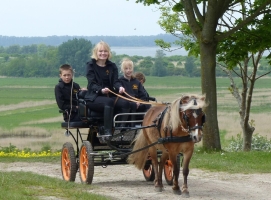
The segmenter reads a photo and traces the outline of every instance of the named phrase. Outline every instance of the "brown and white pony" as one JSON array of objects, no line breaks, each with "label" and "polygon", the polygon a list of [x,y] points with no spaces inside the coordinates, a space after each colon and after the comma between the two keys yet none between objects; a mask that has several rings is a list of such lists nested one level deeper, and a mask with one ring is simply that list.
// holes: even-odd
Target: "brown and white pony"
[{"label": "brown and white pony", "polygon": [[[205,121],[205,116],[202,110],[205,106],[205,96],[190,95],[186,95],[177,99],[170,104],[162,106],[154,106],[149,109],[144,117],[142,126],[149,126],[154,124],[156,125],[148,128],[143,128],[138,135],[134,142],[133,151],[144,149],[132,154],[128,158],[128,163],[133,164],[139,169],[143,169],[148,156],[151,156],[152,163],[153,169],[154,167],[155,178],[154,182],[156,191],[162,191],[163,187],[162,180],[162,174],[164,165],[167,159],[171,160],[173,167],[173,188],[174,193],[179,194],[183,193],[185,196],[189,196],[189,193],[187,183],[187,179],[189,172],[189,163],[193,153],[194,147],[194,143],[201,141],[203,135],[202,128]],[[179,153],[183,153],[183,176],[184,180],[181,192],[178,182],[179,174],[179,169],[177,166],[177,156]],[[159,163],[157,156],[157,150],[161,150],[162,154]],[[143,148],[154,143],[156,144],[148,148]]]}]

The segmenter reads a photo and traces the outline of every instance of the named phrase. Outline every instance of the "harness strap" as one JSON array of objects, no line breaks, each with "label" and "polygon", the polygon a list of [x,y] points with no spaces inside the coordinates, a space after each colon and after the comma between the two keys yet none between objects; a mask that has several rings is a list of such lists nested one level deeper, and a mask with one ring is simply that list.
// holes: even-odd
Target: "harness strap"
[{"label": "harness strap", "polygon": [[191,128],[188,129],[190,130],[201,129],[202,131],[203,126],[195,126]]},{"label": "harness strap", "polygon": [[131,154],[133,154],[148,148],[157,144],[158,144],[158,140],[157,142],[151,143],[151,144],[137,150],[130,152],[124,154],[118,155],[113,156],[112,158],[117,158],[118,157],[125,158],[125,156],[127,156]]},{"label": "harness strap", "polygon": [[186,135],[188,136],[176,137],[171,137],[173,136],[168,137],[160,138],[158,140],[158,144],[171,143],[177,143],[184,142],[188,142],[192,141],[192,139],[190,135]]},{"label": "harness strap", "polygon": [[160,116],[158,120],[157,128],[160,130],[162,123],[163,119],[168,108],[167,106],[163,111],[163,112],[160,113]]},{"label": "harness strap", "polygon": [[[159,134],[160,138],[158,140],[158,144],[173,143],[177,143],[188,142],[192,141],[192,139],[190,135],[183,136],[179,137],[173,136],[172,130],[170,127],[170,136],[167,136],[168,131],[169,127],[167,126],[166,125],[164,129],[165,135],[165,137],[162,137],[161,132],[162,121],[163,121],[165,114],[168,110],[169,107],[166,107],[164,111],[160,114],[160,119],[159,117],[157,127]],[[195,129],[197,128],[199,127],[195,127]]]},{"label": "harness strap", "polygon": [[160,116],[158,120],[157,127],[159,133],[160,139],[162,137],[161,133],[160,129],[161,131],[162,122],[166,112],[168,109],[168,107],[166,107],[163,112],[160,113]]}]

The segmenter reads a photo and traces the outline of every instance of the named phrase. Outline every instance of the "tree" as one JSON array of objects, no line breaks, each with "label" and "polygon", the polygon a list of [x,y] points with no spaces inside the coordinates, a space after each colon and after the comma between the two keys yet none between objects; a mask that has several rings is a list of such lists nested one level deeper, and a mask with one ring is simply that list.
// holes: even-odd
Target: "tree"
[{"label": "tree", "polygon": [[[271,70],[258,74],[260,61],[265,50],[271,48],[271,39],[269,35],[271,27],[271,16],[270,12],[266,12],[261,16],[254,19],[249,25],[245,26],[239,31],[235,33],[229,38],[220,44],[220,53],[217,60],[226,64],[222,69],[227,73],[231,81],[230,91],[237,101],[239,108],[240,123],[243,134],[243,151],[251,151],[252,136],[255,129],[253,120],[250,120],[250,113],[253,94],[255,84],[258,79],[270,73],[271,73]],[[234,82],[233,76],[234,74],[241,78],[242,84],[241,93]],[[247,8],[242,4],[243,16],[244,20],[246,17]],[[237,65],[239,69],[235,69]],[[269,57],[269,63],[271,62]]]},{"label": "tree", "polygon": [[5,48],[2,46],[0,46],[0,53],[5,53]]},{"label": "tree", "polygon": [[194,62],[194,57],[190,56],[189,55],[186,59],[185,65],[185,69],[187,73],[190,77],[193,76],[193,72],[196,70],[196,66]]},{"label": "tree", "polygon": [[175,67],[174,71],[174,75],[179,75],[186,76],[186,72],[184,68],[176,67]]},{"label": "tree", "polygon": [[65,63],[69,64],[75,69],[77,74],[80,75],[85,75],[85,70],[86,62],[91,59],[90,58],[90,51],[91,51],[93,47],[91,42],[82,38],[80,39],[75,38],[72,40],[67,40],[69,41],[63,43],[59,46],[58,51],[59,64],[63,64]]},{"label": "tree", "polygon": [[157,76],[161,77],[166,76],[166,64],[163,60],[164,55],[165,57],[165,52],[164,54],[163,50],[157,50],[156,52],[156,56],[155,56],[156,58],[154,64],[154,65],[151,71],[151,75],[156,76]]},{"label": "tree", "polygon": [[35,44],[31,44],[33,45],[29,45],[21,47],[21,53],[24,54],[34,54],[38,52],[38,46]]},{"label": "tree", "polygon": [[173,63],[169,62],[168,61],[166,69],[167,71],[167,76],[171,76],[176,74],[174,74],[175,71],[175,67]]},{"label": "tree", "polygon": [[[247,25],[258,16],[266,12],[270,12],[270,6],[271,0],[257,0],[253,1],[247,0],[242,1],[234,0],[203,0],[199,1],[193,0],[181,0],[177,2],[169,0],[136,0],[146,5],[155,4],[160,5],[160,8],[164,9],[166,2],[172,10],[173,14],[166,12],[162,13],[160,25],[165,31],[174,35],[181,39],[174,44],[182,45],[189,51],[191,55],[195,55],[200,54],[201,64],[201,79],[202,93],[206,95],[206,100],[209,105],[205,110],[208,120],[204,129],[203,147],[209,149],[221,149],[218,123],[217,118],[217,107],[216,84],[216,58],[219,44]],[[239,13],[243,13],[242,4],[246,6],[249,10],[245,19]],[[169,48],[171,46],[167,43],[163,43],[165,48]],[[189,37],[193,34],[193,38]]]},{"label": "tree", "polygon": [[12,45],[6,48],[6,53],[11,54],[19,54],[20,52],[20,46],[18,45]]},{"label": "tree", "polygon": [[24,75],[26,65],[25,60],[26,59],[20,58],[15,58],[16,59],[12,59],[10,62],[5,64],[1,70],[1,74],[6,76],[23,77]]},{"label": "tree", "polygon": [[139,71],[143,73],[147,76],[150,75],[150,72],[152,68],[154,65],[154,64],[151,57],[146,57],[141,61],[139,62],[138,67],[135,71]]}]

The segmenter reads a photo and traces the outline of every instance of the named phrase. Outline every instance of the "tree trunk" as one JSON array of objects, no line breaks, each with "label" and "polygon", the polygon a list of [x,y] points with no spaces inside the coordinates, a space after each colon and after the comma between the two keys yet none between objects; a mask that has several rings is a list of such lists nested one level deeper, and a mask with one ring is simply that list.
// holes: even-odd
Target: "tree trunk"
[{"label": "tree trunk", "polygon": [[[262,53],[259,53],[256,62],[253,62],[253,70],[252,75],[248,76],[248,67],[249,60],[255,55],[252,55],[252,57],[245,59],[244,64],[242,76],[243,83],[242,100],[241,109],[239,115],[240,113],[242,132],[243,130],[243,151],[249,151],[251,150],[252,138],[253,133],[255,129],[252,122],[250,123],[252,124],[249,123],[250,111],[251,106],[254,87],[256,79],[256,75],[259,61],[262,56]],[[250,84],[249,86],[248,82],[249,80]],[[251,78],[247,78],[247,77],[249,77]]]},{"label": "tree trunk", "polygon": [[243,133],[243,151],[250,151],[251,149],[252,140],[252,136],[254,131],[254,128],[252,128],[248,125],[250,124],[241,124]]},{"label": "tree trunk", "polygon": [[216,81],[216,49],[217,45],[213,43],[215,42],[205,44],[207,43],[200,43],[201,67],[201,77],[202,93],[206,95],[206,102],[210,105],[205,108],[206,120],[206,124],[203,131],[204,131],[203,144],[203,148],[210,149],[221,150],[221,148],[219,132],[217,116],[217,104]]}]

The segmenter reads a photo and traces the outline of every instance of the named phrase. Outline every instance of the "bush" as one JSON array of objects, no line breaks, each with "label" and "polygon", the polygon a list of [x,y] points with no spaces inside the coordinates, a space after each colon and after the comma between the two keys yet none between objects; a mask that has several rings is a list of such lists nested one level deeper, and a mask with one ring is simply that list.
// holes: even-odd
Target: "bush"
[{"label": "bush", "polygon": [[50,144],[44,144],[41,149],[41,151],[42,151],[46,152],[51,151],[51,147]]},{"label": "bush", "polygon": [[[267,137],[264,137],[258,134],[256,134],[252,136],[252,140],[251,149],[253,151],[266,151],[271,152],[271,140],[268,140]],[[232,138],[232,140],[229,145],[226,149],[227,150],[232,152],[235,151],[242,151],[243,147],[243,139],[240,133],[239,135],[238,133],[237,138]]]},{"label": "bush", "polygon": [[7,147],[0,147],[0,151],[4,152],[5,153],[10,153],[16,151],[17,147],[16,149],[16,146],[15,146],[10,143],[11,144]]}]

